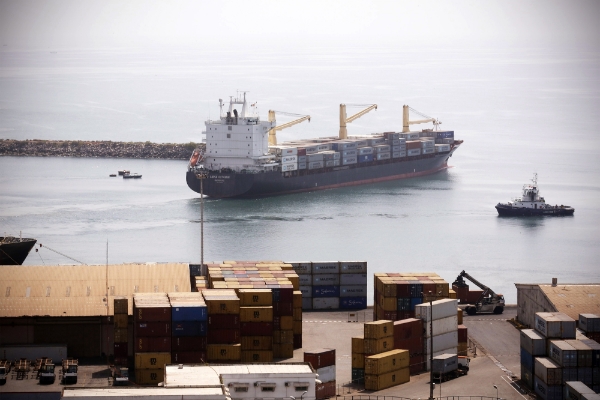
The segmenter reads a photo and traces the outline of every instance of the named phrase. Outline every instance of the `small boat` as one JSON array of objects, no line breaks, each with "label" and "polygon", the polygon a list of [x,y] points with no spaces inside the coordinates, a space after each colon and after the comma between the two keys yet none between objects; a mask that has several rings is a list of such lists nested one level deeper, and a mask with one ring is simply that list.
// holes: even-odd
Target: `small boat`
[{"label": "small boat", "polygon": [[118,173],[119,176],[121,176],[129,174],[131,172],[128,170],[119,170]]},{"label": "small boat", "polygon": [[138,179],[142,178],[142,175],[140,174],[135,173],[133,174],[127,174],[123,175],[123,179]]},{"label": "small boat", "polygon": [[499,203],[495,206],[500,216],[542,216],[546,215],[557,216],[565,216],[574,214],[574,208],[566,205],[550,205],[546,203],[544,198],[540,196],[537,180],[537,174],[535,174],[531,184],[524,184],[523,189],[522,198],[517,198],[507,203]]},{"label": "small boat", "polygon": [[115,177],[118,175],[114,174],[110,174],[109,177]]},{"label": "small boat", "polygon": [[0,265],[22,265],[22,264],[37,241],[37,239],[8,236],[6,237],[0,237]]}]

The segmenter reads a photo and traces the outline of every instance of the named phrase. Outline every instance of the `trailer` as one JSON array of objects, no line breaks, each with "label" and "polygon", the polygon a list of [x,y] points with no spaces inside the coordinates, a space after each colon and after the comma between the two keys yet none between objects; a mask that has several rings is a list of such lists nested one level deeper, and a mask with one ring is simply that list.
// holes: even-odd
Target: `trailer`
[{"label": "trailer", "polygon": [[10,373],[11,366],[11,362],[10,362],[6,360],[0,360],[0,385],[2,385],[6,383],[7,378],[9,371]]},{"label": "trailer", "polygon": [[432,369],[434,381],[439,381],[441,382],[456,378],[463,375],[467,375],[469,368],[470,359],[466,357],[460,357],[455,354],[443,354],[433,358]]}]

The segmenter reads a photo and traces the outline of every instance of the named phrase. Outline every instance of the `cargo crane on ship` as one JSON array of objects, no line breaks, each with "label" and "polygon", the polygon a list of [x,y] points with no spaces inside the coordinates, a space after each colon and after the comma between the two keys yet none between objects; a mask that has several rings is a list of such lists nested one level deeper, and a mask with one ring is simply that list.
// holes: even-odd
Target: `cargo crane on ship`
[{"label": "cargo crane on ship", "polygon": [[469,286],[464,282],[464,277],[482,289],[482,293],[476,303],[466,305],[465,310],[468,315],[474,315],[477,313],[487,313],[502,314],[505,306],[505,301],[503,295],[495,293],[491,288],[481,283],[463,270],[458,276],[452,286],[462,287]]},{"label": "cargo crane on ship", "polygon": [[273,146],[277,145],[276,131],[279,131],[290,127],[307,120],[310,122],[310,115],[304,115],[284,112],[280,111],[270,110],[268,112],[268,121],[275,123],[276,119],[276,113],[281,114],[288,116],[297,116],[301,117],[297,119],[284,124],[275,126],[269,130],[269,145]]},{"label": "cargo crane on ship", "polygon": [[[407,105],[403,105],[403,128],[402,132],[407,133],[405,132],[410,132],[409,126],[415,124],[427,123],[431,122],[434,126],[434,130],[437,131],[442,122],[435,118],[430,117],[412,108]],[[411,111],[426,119],[416,120],[410,121],[410,111]]]},{"label": "cargo crane on ship", "polygon": [[[370,105],[365,109],[347,118],[346,108],[347,104],[340,104],[340,120],[339,139],[348,139],[346,124],[350,123],[364,115],[374,109],[377,110],[377,104]],[[348,106],[362,106],[360,105],[356,105],[348,104]]]}]

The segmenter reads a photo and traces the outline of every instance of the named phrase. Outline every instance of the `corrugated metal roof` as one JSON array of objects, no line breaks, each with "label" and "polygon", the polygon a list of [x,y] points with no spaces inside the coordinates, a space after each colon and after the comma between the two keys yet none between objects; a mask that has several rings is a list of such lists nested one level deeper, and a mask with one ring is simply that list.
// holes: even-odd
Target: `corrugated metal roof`
[{"label": "corrugated metal roof", "polygon": [[[149,263],[147,264],[130,264],[82,266],[0,266],[0,317],[42,316],[102,316],[114,314],[114,297],[128,297],[129,315],[133,306],[132,295],[136,293],[149,292],[191,292],[189,265],[181,263]],[[105,301],[108,290],[108,302]]]},{"label": "corrugated metal roof", "polygon": [[579,318],[579,314],[591,313],[594,314],[600,314],[600,284],[571,284],[554,286],[547,284],[540,284],[539,287],[547,297],[550,302],[552,302],[558,311],[566,314],[570,317],[577,321]]},{"label": "corrugated metal roof", "polygon": [[168,389],[160,387],[148,388],[135,388],[131,387],[125,388],[111,387],[109,388],[65,388],[62,397],[71,399],[88,398],[139,398],[145,398],[160,397],[160,399],[200,399],[204,400],[231,399],[224,392],[222,388],[172,388]]},{"label": "corrugated metal roof", "polygon": [[203,365],[182,365],[182,369],[177,365],[166,365],[164,386],[167,388],[186,387],[209,387],[220,386],[221,382],[219,373],[209,366]]}]

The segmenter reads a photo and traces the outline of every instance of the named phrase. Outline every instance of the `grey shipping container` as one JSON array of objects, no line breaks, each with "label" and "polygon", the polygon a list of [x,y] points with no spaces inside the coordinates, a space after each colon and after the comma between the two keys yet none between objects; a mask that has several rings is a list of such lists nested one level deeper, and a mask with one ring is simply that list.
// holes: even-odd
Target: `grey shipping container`
[{"label": "grey shipping container", "polygon": [[406,148],[406,144],[401,144],[403,145],[392,146],[391,151],[393,152],[402,151],[406,151],[407,147]]},{"label": "grey shipping container", "polygon": [[29,360],[35,360],[39,358],[46,357],[52,359],[54,363],[58,363],[63,359],[67,359],[67,344],[32,344],[30,345],[4,345],[0,346],[0,359],[13,360],[17,360],[21,358],[26,358]]},{"label": "grey shipping container", "polygon": [[600,332],[600,316],[593,314],[579,314],[579,328],[585,332],[592,332],[590,333]]},{"label": "grey shipping container", "polygon": [[313,153],[315,154],[311,154],[307,155],[307,162],[310,163],[324,161],[324,155],[321,153]]},{"label": "grey shipping container", "polygon": [[341,261],[340,264],[340,272],[341,274],[350,273],[367,273],[367,262],[355,261]]},{"label": "grey shipping container", "polygon": [[337,309],[339,308],[339,304],[340,302],[338,297],[329,297],[327,298],[313,298],[312,301],[312,309],[316,310],[327,309]]},{"label": "grey shipping container", "polygon": [[313,286],[332,285],[340,285],[340,274],[314,274],[316,275],[312,275],[312,282]]},{"label": "grey shipping container", "polygon": [[312,273],[315,274],[334,274],[332,273],[338,274],[340,271],[340,266],[339,262],[313,262],[312,265]]},{"label": "grey shipping container", "polygon": [[565,384],[565,399],[570,400],[580,400],[589,399],[584,395],[595,395],[594,390],[589,387],[582,382],[578,381],[566,381]]},{"label": "grey shipping container", "polygon": [[585,343],[579,340],[566,340],[567,343],[577,350],[577,367],[592,367],[592,348]]},{"label": "grey shipping container", "polygon": [[298,165],[298,169],[307,169],[307,162],[299,162]]},{"label": "grey shipping container", "polygon": [[366,155],[373,154],[373,148],[371,147],[363,147],[358,149],[358,155]]},{"label": "grey shipping container", "polygon": [[572,367],[568,367],[566,368],[562,368],[562,380],[561,384],[565,384],[564,383],[569,381],[578,380],[578,368]]},{"label": "grey shipping container", "polygon": [[325,167],[330,168],[330,167],[334,167],[335,165],[335,161],[337,160],[328,160],[326,161],[325,162]]},{"label": "grey shipping container", "polygon": [[367,283],[367,274],[340,274],[340,285],[366,285]]},{"label": "grey shipping container", "polygon": [[550,340],[548,343],[548,356],[558,363],[560,366],[567,367],[577,367],[577,350],[572,346],[566,342],[562,340]]},{"label": "grey shipping container", "polygon": [[407,156],[417,156],[421,154],[421,149],[411,149],[407,150]]},{"label": "grey shipping container", "polygon": [[546,338],[539,333],[533,329],[524,329],[520,331],[520,347],[526,349],[528,353],[534,356],[546,356],[547,350]]},{"label": "grey shipping container", "polygon": [[355,157],[358,155],[358,150],[354,149],[350,150],[346,150],[342,152],[342,158]]},{"label": "grey shipping container", "polygon": [[535,314],[534,328],[548,339],[575,339],[576,335],[576,326],[575,321],[564,313],[553,313],[539,312]]},{"label": "grey shipping container", "polygon": [[432,358],[433,359],[432,369],[434,377],[442,375],[455,370],[458,368],[458,359],[456,354],[443,354]]},{"label": "grey shipping container", "polygon": [[422,149],[422,154],[431,154],[435,153],[435,148],[426,148]]},{"label": "grey shipping container", "polygon": [[391,157],[391,153],[389,152],[383,152],[381,153],[377,153],[376,158],[378,160],[383,160],[390,159]]},{"label": "grey shipping container", "polygon": [[357,162],[357,157],[355,156],[356,157],[351,157],[343,158],[342,161],[342,165],[347,165],[356,164]]},{"label": "grey shipping container", "polygon": [[541,399],[546,400],[563,400],[563,385],[550,385],[552,386],[547,385],[536,376],[534,378],[534,389],[535,393],[539,395]]},{"label": "grey shipping container", "polygon": [[301,274],[303,275],[298,275],[299,279],[299,284],[300,286],[305,285],[312,285],[312,277],[313,276],[309,275]]},{"label": "grey shipping container", "polygon": [[299,289],[302,293],[303,298],[308,298],[312,297],[312,285],[303,285],[299,286]]},{"label": "grey shipping container", "polygon": [[310,262],[286,262],[286,264],[291,264],[295,272],[299,275],[306,274],[310,275],[312,272],[312,263]]},{"label": "grey shipping container", "polygon": [[367,295],[367,288],[366,284],[364,285],[354,285],[340,286],[340,297],[366,297]]},{"label": "grey shipping container", "polygon": [[378,145],[373,147],[375,153],[390,152],[391,148],[390,145],[386,144],[387,145]]},{"label": "grey shipping container", "polygon": [[591,386],[594,384],[593,373],[593,369],[590,367],[578,367],[577,369],[576,367],[577,373],[577,380],[580,381],[589,386]]},{"label": "grey shipping container", "polygon": [[306,155],[301,155],[303,156],[298,156],[298,163],[306,163],[308,160]]},{"label": "grey shipping container", "polygon": [[324,163],[323,161],[319,161],[317,162],[309,162],[308,164],[308,168],[309,170],[320,169],[324,167]]},{"label": "grey shipping container", "polygon": [[312,310],[312,298],[308,298],[303,296],[302,301],[302,309],[305,310]]},{"label": "grey shipping container", "polygon": [[402,158],[407,156],[407,152],[405,151],[399,151],[397,152],[393,152],[392,154],[392,158]]}]

